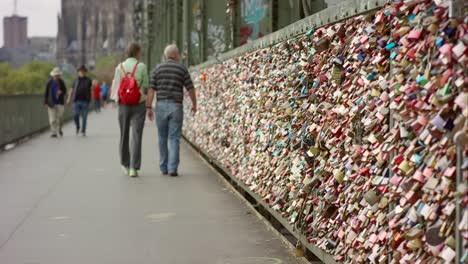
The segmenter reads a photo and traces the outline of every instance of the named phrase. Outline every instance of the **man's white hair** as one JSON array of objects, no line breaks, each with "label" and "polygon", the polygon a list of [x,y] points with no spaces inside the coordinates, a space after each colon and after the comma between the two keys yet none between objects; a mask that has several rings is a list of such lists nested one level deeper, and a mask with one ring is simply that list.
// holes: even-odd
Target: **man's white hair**
[{"label": "man's white hair", "polygon": [[166,58],[169,58],[175,55],[177,55],[179,54],[179,50],[176,44],[171,44],[167,46],[164,51],[164,54]]}]

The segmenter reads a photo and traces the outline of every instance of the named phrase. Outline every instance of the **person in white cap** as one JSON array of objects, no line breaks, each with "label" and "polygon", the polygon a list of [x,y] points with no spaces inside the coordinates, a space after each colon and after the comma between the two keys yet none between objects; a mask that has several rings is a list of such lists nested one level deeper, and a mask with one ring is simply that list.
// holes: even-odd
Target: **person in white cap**
[{"label": "person in white cap", "polygon": [[61,79],[62,71],[57,67],[52,70],[50,74],[51,78],[47,83],[45,90],[44,97],[44,105],[48,110],[49,119],[52,135],[51,133],[51,137],[56,138],[58,135],[63,136],[62,125],[63,125],[64,103],[64,99],[66,95],[67,91],[64,81]]}]

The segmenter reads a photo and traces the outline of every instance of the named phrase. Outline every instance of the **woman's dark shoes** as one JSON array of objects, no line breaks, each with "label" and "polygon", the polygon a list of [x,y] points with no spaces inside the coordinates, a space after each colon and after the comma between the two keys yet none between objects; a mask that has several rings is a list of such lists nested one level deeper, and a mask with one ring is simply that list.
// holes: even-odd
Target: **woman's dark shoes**
[{"label": "woman's dark shoes", "polygon": [[175,177],[179,176],[178,175],[178,173],[176,172],[172,172],[171,171],[170,176]]}]

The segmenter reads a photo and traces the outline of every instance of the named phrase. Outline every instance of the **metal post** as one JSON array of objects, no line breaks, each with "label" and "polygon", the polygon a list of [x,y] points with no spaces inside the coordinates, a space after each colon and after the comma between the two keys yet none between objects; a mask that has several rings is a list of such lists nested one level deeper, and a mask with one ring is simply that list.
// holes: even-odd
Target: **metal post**
[{"label": "metal post", "polygon": [[184,51],[185,57],[185,61],[186,65],[191,65],[191,54],[192,50],[191,43],[190,20],[191,22],[190,15],[190,5],[189,0],[183,0],[183,30],[183,42],[182,40],[183,45],[184,46],[180,48]]},{"label": "metal post", "polygon": [[[387,167],[389,170],[389,179],[390,177],[390,180],[394,173],[393,173],[391,161],[394,159],[395,155],[395,150],[390,153],[389,161],[387,165]],[[389,130],[390,130],[394,127],[395,123],[395,121],[393,117],[394,112],[391,108],[389,114]],[[389,82],[391,78],[392,78],[394,69],[394,64],[392,60],[390,60],[390,67],[387,79]],[[388,213],[392,212],[395,208],[395,202],[391,200],[388,206]],[[387,263],[391,264],[391,257],[389,257],[387,261]],[[387,243],[387,248],[388,252],[391,252],[389,245]],[[394,28],[390,29],[393,30],[393,29]]]},{"label": "metal post", "polygon": [[184,13],[183,4],[184,0],[178,0],[177,5],[177,34],[177,39],[178,43],[177,44],[180,50],[183,51],[184,39],[184,28],[183,30]]},{"label": "metal post", "polygon": [[449,17],[452,18],[464,18],[465,16],[465,2],[462,0],[450,0],[449,9]]},{"label": "metal post", "polygon": [[[460,222],[463,215],[465,209],[462,204],[463,194],[457,196],[456,201],[456,225],[455,229],[456,247],[456,259],[455,263],[460,264],[460,261],[465,252],[463,244],[464,239],[460,230],[458,226]],[[456,154],[457,158],[456,169],[457,167],[456,173],[457,177],[456,178],[456,182],[457,190],[458,192],[458,187],[464,185],[463,175],[462,164],[463,166],[464,156],[463,147],[460,141],[456,139]]]},{"label": "metal post", "polygon": [[162,38],[158,37],[160,36],[162,32],[161,28],[161,16],[160,18],[161,9],[162,3],[161,5],[161,0],[156,0],[155,3],[155,8],[153,18],[153,30],[151,33],[153,37],[154,41],[154,44],[152,48],[152,55],[154,56],[152,60],[155,63],[159,62],[158,58],[157,57],[157,53],[159,52],[160,40]]},{"label": "metal post", "polygon": [[[229,0],[228,0],[226,6],[227,12],[226,16],[225,27],[225,38],[224,40],[226,44],[226,48],[224,52],[227,50],[232,49],[232,14],[232,10],[230,6],[229,5]],[[231,11],[229,11],[227,10],[231,10]]]},{"label": "metal post", "polygon": [[177,1],[173,1],[173,24],[172,29],[173,27],[172,33],[173,31],[173,36],[170,42],[176,44],[180,49],[181,47],[181,29],[179,21],[180,19],[180,6],[181,0],[175,0]]},{"label": "metal post", "polygon": [[[463,197],[464,193],[456,196],[456,224],[455,228],[456,248],[456,257],[455,264],[461,264],[461,259],[465,253],[465,249],[463,243],[464,239],[460,230],[458,226],[463,216],[464,210],[466,210],[463,205]],[[463,177],[463,172],[462,167],[465,159],[464,154],[464,147],[461,142],[459,137],[455,138],[456,150],[456,155],[457,159],[456,164],[456,191],[459,192],[459,187],[465,184]],[[467,4],[462,0],[450,0],[449,5],[449,18],[462,19],[465,17],[465,7]],[[461,65],[456,64],[454,69],[459,69]],[[466,126],[468,122],[465,122],[465,126]]]},{"label": "metal post", "polygon": [[240,21],[241,5],[240,0],[236,0],[235,5],[233,9],[232,24],[232,34],[233,44],[233,48],[238,47],[239,47],[240,43],[239,37],[240,29]]},{"label": "metal post", "polygon": [[146,24],[146,29],[145,33],[146,37],[146,57],[148,68],[149,69],[151,69],[152,65],[152,50],[154,43],[154,37],[153,33],[154,27],[154,11],[155,7],[154,2],[153,0],[147,0],[146,5],[148,9],[145,13],[146,13],[146,18],[147,20],[145,24]]},{"label": "metal post", "polygon": [[158,29],[161,31],[158,37],[157,36],[158,42],[158,43],[155,55],[155,61],[156,61],[160,62],[161,58],[161,48],[163,44],[164,40],[165,32],[165,21],[163,15],[162,17],[163,12],[165,12],[164,6],[165,4],[165,0],[159,0],[160,4],[160,8],[158,8],[158,14],[157,18],[158,22]]},{"label": "metal post", "polygon": [[160,54],[161,48],[165,40],[166,30],[166,25],[165,20],[166,22],[166,17],[162,15],[166,12],[166,0],[159,0],[161,3],[161,5],[159,9],[158,16],[159,25],[158,26],[161,32],[160,32],[159,36],[157,36],[158,41],[158,45],[157,54],[155,54],[156,61],[160,61]]},{"label": "metal post", "polygon": [[164,41],[163,45],[167,45],[170,42],[171,38],[171,20],[172,16],[170,15],[171,9],[171,0],[165,0],[165,15],[165,28],[166,32]]},{"label": "metal post", "polygon": [[172,1],[172,3],[171,14],[172,12],[171,19],[171,34],[172,32],[171,36],[170,43],[177,44],[178,28],[178,16],[177,18],[178,10],[178,0]]},{"label": "metal post", "polygon": [[269,24],[270,28],[269,33],[271,33],[277,30],[278,28],[278,0],[270,0],[269,3],[269,17],[270,19]]},{"label": "metal post", "polygon": [[206,1],[204,0],[200,0],[202,16],[202,29],[200,33],[200,61],[202,61],[202,62],[206,60],[206,38],[207,26]]}]

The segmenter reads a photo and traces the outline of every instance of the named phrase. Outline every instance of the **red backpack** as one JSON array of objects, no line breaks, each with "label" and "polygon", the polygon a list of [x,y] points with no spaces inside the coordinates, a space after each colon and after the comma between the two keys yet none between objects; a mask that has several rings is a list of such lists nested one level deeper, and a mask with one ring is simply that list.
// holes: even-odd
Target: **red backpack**
[{"label": "red backpack", "polygon": [[118,92],[119,101],[121,104],[128,105],[135,105],[139,104],[141,97],[140,89],[137,81],[134,77],[137,68],[139,63],[137,62],[131,74],[126,72],[121,63],[120,66],[125,75],[121,81],[121,83]]}]

